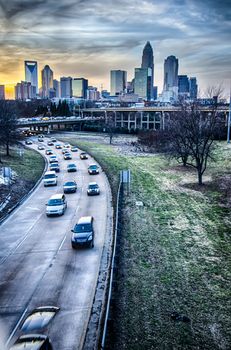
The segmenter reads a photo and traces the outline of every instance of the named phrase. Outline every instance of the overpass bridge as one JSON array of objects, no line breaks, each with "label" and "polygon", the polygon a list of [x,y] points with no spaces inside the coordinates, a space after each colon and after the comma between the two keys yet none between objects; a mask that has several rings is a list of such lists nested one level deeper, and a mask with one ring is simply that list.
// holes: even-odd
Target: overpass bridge
[{"label": "overpass bridge", "polygon": [[[164,129],[166,120],[170,118],[172,113],[180,111],[180,107],[175,106],[159,107],[135,107],[137,108],[129,107],[92,108],[84,109],[80,109],[77,116],[67,117],[52,117],[47,120],[33,120],[29,119],[24,121],[20,120],[18,123],[19,127],[28,127],[32,130],[45,131],[56,129],[60,130],[76,126],[81,130],[82,126],[87,122],[104,123],[111,119],[115,127],[124,128],[129,130],[134,129],[140,129],[153,130]],[[229,111],[229,106],[219,106],[216,111],[224,115],[224,120],[227,120]],[[202,105],[201,110],[204,113],[210,113],[213,111],[213,107],[203,107]]]}]

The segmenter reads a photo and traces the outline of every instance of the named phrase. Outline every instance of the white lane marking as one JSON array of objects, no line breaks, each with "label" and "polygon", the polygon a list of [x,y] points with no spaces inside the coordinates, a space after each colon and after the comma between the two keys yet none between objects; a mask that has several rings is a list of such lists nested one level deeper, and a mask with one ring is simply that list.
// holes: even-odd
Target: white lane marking
[{"label": "white lane marking", "polygon": [[58,251],[60,251],[64,243],[67,236],[65,235],[58,249]]},{"label": "white lane marking", "polygon": [[19,325],[26,313],[28,309],[29,308],[26,308],[23,313],[16,325],[9,337],[5,345],[8,346],[17,329]]}]

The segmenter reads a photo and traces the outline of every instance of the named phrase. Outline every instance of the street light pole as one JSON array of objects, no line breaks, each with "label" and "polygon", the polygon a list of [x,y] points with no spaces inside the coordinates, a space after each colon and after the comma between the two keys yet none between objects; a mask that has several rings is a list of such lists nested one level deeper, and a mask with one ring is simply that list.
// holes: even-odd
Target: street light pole
[{"label": "street light pole", "polygon": [[231,116],[231,88],[230,90],[230,95],[229,110],[228,118],[227,129],[228,127],[227,132],[227,143],[230,143],[230,132]]}]

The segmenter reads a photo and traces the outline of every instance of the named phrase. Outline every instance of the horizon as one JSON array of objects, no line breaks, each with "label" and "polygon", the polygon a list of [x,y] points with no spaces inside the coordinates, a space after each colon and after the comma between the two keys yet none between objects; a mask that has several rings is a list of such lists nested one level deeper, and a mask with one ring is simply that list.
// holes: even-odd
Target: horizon
[{"label": "horizon", "polygon": [[97,1],[82,1],[62,0],[58,3],[52,0],[38,1],[35,5],[27,0],[13,0],[0,5],[0,11],[2,51],[2,58],[0,64],[0,84],[4,84],[8,94],[17,83],[25,79],[24,72],[24,60],[34,60],[38,62],[38,69],[39,87],[41,70],[47,63],[54,72],[54,78],[59,80],[61,76],[83,77],[89,80],[89,85],[96,86],[100,91],[102,87],[110,91],[110,70],[116,69],[127,70],[129,82],[133,77],[135,68],[141,66],[142,52],[147,40],[151,43],[154,54],[154,85],[158,85],[158,94],[162,92],[164,59],[171,55],[176,56],[179,60],[179,75],[186,75],[197,78],[199,88],[202,93],[210,86],[223,84],[227,99],[230,88],[230,63],[231,59],[230,40],[231,26],[229,1],[223,0],[218,4],[215,0],[205,0],[202,5],[198,0],[180,1],[166,0],[162,1],[142,0],[135,0],[132,4],[127,0],[120,0],[115,3],[111,0]]}]

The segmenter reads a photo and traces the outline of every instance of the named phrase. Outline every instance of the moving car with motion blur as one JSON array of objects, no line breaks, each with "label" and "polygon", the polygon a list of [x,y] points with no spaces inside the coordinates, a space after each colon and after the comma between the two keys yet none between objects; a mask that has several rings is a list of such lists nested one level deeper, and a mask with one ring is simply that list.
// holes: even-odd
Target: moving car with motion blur
[{"label": "moving car with motion blur", "polygon": [[71,160],[72,159],[72,155],[69,153],[65,153],[63,157],[65,161],[66,160]]},{"label": "moving car with motion blur", "polygon": [[58,162],[54,162],[50,164],[49,167],[50,171],[52,171],[59,172],[60,170],[60,168]]}]

